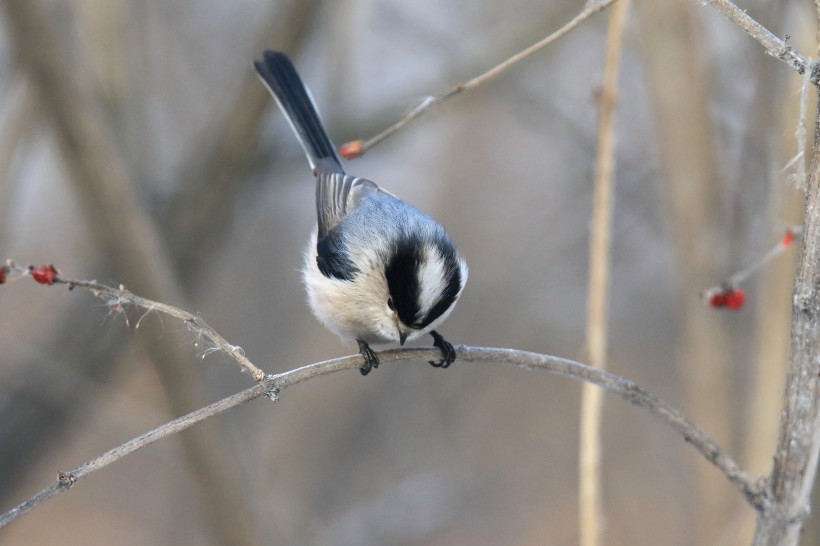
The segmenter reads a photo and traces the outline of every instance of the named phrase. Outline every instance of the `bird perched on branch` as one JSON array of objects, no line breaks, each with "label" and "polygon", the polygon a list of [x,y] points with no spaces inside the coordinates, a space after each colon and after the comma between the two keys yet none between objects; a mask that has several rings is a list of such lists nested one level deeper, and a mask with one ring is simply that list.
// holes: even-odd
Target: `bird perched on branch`
[{"label": "bird perched on branch", "polygon": [[432,366],[446,368],[456,359],[455,349],[435,330],[452,311],[466,283],[469,270],[443,227],[432,218],[368,180],[347,174],[321,121],[309,92],[288,57],[281,52],[265,51],[262,60],[254,63],[258,74],[275,98],[302,146],[316,180],[316,203],[318,223],[305,254],[304,278],[311,310],[325,326],[342,337],[355,339],[365,362],[361,369],[363,376],[380,363],[378,357],[368,344],[403,343],[430,332],[443,357]]}]

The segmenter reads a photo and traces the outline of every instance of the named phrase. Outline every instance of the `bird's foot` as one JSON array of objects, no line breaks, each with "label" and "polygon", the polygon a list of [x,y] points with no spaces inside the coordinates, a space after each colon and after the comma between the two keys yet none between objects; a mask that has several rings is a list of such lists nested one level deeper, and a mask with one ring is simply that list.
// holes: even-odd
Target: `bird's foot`
[{"label": "bird's foot", "polygon": [[361,339],[357,339],[360,353],[364,359],[364,363],[360,368],[360,372],[362,375],[366,375],[372,370],[370,369],[378,368],[379,364],[379,359],[377,355],[369,345],[368,343]]},{"label": "bird's foot", "polygon": [[456,359],[456,352],[454,346],[449,342],[440,334],[434,330],[430,332],[430,333],[434,339],[433,345],[441,350],[442,354],[442,358],[439,362],[429,361],[429,362],[433,367],[448,368]]}]

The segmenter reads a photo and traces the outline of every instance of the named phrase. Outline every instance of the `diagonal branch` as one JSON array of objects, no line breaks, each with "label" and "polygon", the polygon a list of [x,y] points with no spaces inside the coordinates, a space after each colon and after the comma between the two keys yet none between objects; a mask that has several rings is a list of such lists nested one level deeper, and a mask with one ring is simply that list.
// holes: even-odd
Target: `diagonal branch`
[{"label": "diagonal branch", "polygon": [[[680,435],[727,477],[730,483],[754,506],[759,508],[766,503],[765,492],[753,477],[739,467],[737,463],[703,431],[676,409],[661,399],[627,379],[568,359],[511,349],[457,346],[457,358],[460,363],[506,364],[530,370],[539,370],[595,384],[659,418]],[[279,374],[267,376],[264,380],[249,388],[170,422],[131,440],[69,471],[60,473],[56,481],[24,502],[0,516],[0,528],[12,522],[56,495],[69,489],[82,479],[139,449],[252,400],[265,396],[276,400],[280,391],[290,386],[343,370],[358,370],[363,363],[361,355],[338,358],[305,366]],[[407,361],[430,361],[441,355],[438,348],[419,348],[390,350],[379,353],[380,361],[384,363]]]},{"label": "diagonal branch", "polygon": [[815,65],[812,69],[808,59],[783,40],[777,37],[730,0],[706,0],[703,2],[712,6],[737,25],[763,46],[768,54],[788,64],[800,74],[804,74],[805,70],[809,68],[812,72],[811,81],[816,85],[820,85],[820,69]]},{"label": "diagonal branch", "polygon": [[[121,287],[115,288],[93,281],[75,280],[58,277],[54,280],[54,284],[66,284],[70,290],[76,287],[86,288],[94,295],[106,302],[110,309],[118,311],[127,305],[132,305],[146,310],[144,316],[153,311],[159,312],[186,322],[196,331],[198,336],[207,338],[214,346],[218,350],[228,355],[233,359],[258,382],[265,378],[265,373],[254,365],[244,354],[241,348],[230,344],[215,330],[199,316],[170,305],[140,297]],[[136,327],[140,327],[138,321]]]},{"label": "diagonal branch", "polygon": [[478,86],[497,76],[519,62],[536,53],[555,42],[576,28],[587,19],[613,4],[617,0],[599,0],[587,2],[582,11],[556,31],[485,72],[464,83],[456,85],[444,94],[428,97],[401,119],[394,124],[378,134],[366,140],[358,140],[349,142],[342,146],[342,155],[349,159],[360,157],[373,147],[425,113],[432,108],[450,99],[455,96]]},{"label": "diagonal branch", "polygon": [[[515,64],[553,43],[576,28],[587,19],[610,6],[616,0],[601,0],[587,3],[584,9],[571,20],[556,31],[487,71],[464,83],[456,85],[444,94],[427,96],[420,104],[391,126],[370,138],[351,141],[342,145],[342,155],[349,159],[361,157],[373,147],[400,130],[432,108],[450,99],[455,96],[480,85],[500,74]],[[809,65],[807,58],[776,36],[729,0],[705,0],[764,46],[769,54],[787,63],[802,75]],[[816,85],[820,85],[820,69],[814,69],[810,80]]]},{"label": "diagonal branch", "polygon": [[[11,40],[45,117],[52,125],[74,188],[98,245],[116,268],[118,276],[139,292],[161,301],[181,301],[183,292],[178,281],[163,237],[137,192],[138,187],[99,107],[78,82],[78,76],[64,60],[65,49],[52,29],[42,2],[34,0],[23,2],[4,0],[0,3],[4,13]],[[208,521],[223,543],[248,544],[255,542],[252,514],[237,493],[235,469],[227,465],[229,446],[216,440],[218,423],[213,423],[181,437],[187,461],[198,481],[203,506],[208,512]],[[202,404],[201,382],[191,367],[180,366],[188,357],[176,335],[157,336],[144,347],[154,363],[173,413],[180,414]],[[208,494],[213,487],[225,491],[224,495]]]}]

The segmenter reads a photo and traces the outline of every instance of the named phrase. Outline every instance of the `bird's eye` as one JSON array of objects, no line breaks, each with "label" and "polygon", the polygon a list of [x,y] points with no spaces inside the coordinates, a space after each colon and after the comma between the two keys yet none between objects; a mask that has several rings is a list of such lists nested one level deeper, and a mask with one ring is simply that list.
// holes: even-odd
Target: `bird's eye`
[{"label": "bird's eye", "polygon": [[387,304],[389,308],[391,311],[395,311],[395,305],[392,297],[389,297],[387,301]]}]

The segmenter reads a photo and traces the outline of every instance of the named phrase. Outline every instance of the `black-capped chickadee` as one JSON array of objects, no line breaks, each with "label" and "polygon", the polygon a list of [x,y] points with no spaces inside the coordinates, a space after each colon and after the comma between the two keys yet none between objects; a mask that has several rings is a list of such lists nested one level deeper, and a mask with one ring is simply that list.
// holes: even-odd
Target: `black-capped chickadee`
[{"label": "black-capped chickadee", "polygon": [[265,51],[262,60],[254,63],[257,72],[280,106],[302,146],[316,178],[316,202],[318,221],[305,254],[304,278],[311,310],[323,324],[341,337],[356,339],[365,362],[361,369],[363,376],[380,363],[369,343],[404,343],[429,332],[443,355],[441,362],[430,362],[433,366],[447,368],[455,359],[455,349],[435,329],[452,311],[466,283],[469,269],[440,223],[368,180],[346,174],[320,119],[310,94],[287,56],[279,52]]}]

